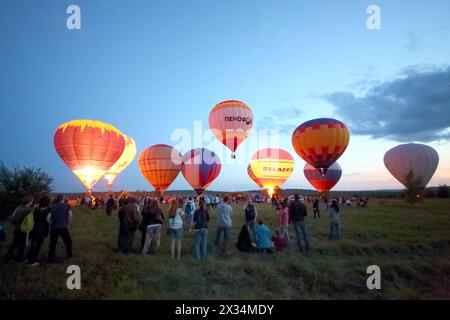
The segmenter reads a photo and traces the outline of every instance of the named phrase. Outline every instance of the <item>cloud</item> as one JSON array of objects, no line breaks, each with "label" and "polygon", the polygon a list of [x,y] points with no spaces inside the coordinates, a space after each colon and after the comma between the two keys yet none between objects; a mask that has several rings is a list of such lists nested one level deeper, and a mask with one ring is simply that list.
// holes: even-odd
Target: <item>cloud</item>
[{"label": "cloud", "polygon": [[273,109],[270,115],[263,116],[262,118],[257,120],[256,130],[272,129],[277,130],[280,134],[284,134],[291,135],[299,123],[299,119],[303,112],[300,108],[294,107],[283,107],[281,108]]},{"label": "cloud", "polygon": [[427,142],[441,140],[448,140],[450,136],[450,67],[431,70],[425,70],[422,66],[416,69],[412,68],[405,69],[398,79],[383,82],[368,89],[364,96],[356,96],[350,92],[337,92],[325,95],[324,99],[336,107],[336,112],[349,126],[352,134],[369,135],[375,138],[387,138],[401,142],[414,141]]},{"label": "cloud", "polygon": [[404,44],[404,49],[408,50],[409,51],[416,51],[418,48],[419,44],[419,40],[415,32],[409,31],[406,36],[407,40],[405,46]]}]

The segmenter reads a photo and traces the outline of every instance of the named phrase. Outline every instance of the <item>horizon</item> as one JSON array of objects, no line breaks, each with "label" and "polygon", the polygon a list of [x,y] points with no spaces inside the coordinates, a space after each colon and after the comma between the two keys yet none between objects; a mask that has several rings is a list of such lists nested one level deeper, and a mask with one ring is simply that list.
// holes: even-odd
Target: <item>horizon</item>
[{"label": "horizon", "polygon": [[[222,172],[209,188],[227,191],[256,189],[245,168],[255,151],[269,146],[286,149],[295,160],[295,170],[281,189],[312,189],[303,174],[304,162],[293,149],[290,136],[297,126],[310,119],[329,117],[343,121],[350,130],[350,145],[338,161],[343,171],[341,179],[332,191],[340,192],[361,190],[398,189],[403,187],[386,169],[383,162],[384,153],[396,145],[410,142],[423,143],[432,147],[439,153],[439,166],[428,185],[450,184],[450,66],[449,20],[450,2],[439,0],[423,3],[381,0],[376,3],[381,8],[381,30],[369,30],[367,25],[369,1],[287,1],[281,6],[273,2],[251,0],[244,3],[237,0],[215,3],[200,0],[186,1],[95,1],[27,2],[22,0],[1,3],[0,29],[5,30],[0,38],[0,59],[3,69],[0,79],[0,118],[5,120],[0,128],[2,153],[0,161],[9,167],[15,165],[41,168],[54,178],[54,189],[83,192],[84,186],[59,157],[53,147],[53,134],[59,125],[73,119],[93,119],[108,122],[136,141],[138,152],[132,164],[118,176],[113,189],[135,190],[152,188],[139,171],[137,159],[144,149],[155,144],[163,143],[178,147],[182,154],[192,148],[205,147],[217,153],[222,161]],[[253,109],[254,124],[251,136],[237,149],[236,160],[231,160],[231,152],[211,135],[208,123],[209,112],[219,102],[232,99],[243,101]],[[76,3],[81,9],[81,30],[68,30],[66,7]],[[180,173],[168,190],[191,189]],[[102,179],[92,191],[107,191],[106,182]]]}]

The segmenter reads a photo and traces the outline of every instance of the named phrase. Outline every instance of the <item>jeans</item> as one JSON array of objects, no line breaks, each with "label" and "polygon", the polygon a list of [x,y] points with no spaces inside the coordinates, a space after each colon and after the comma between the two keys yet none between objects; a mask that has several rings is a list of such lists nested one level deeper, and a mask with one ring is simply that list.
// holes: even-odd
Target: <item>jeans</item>
[{"label": "jeans", "polygon": [[301,238],[302,236],[305,243],[305,246],[306,250],[309,250],[309,246],[308,237],[305,224],[305,221],[296,221],[298,222],[293,222],[294,228],[296,235],[298,247],[300,251],[303,251],[303,247],[301,242]]},{"label": "jeans", "polygon": [[144,247],[142,252],[144,255],[148,253],[149,249],[153,254],[160,247],[161,225],[159,224],[153,224],[155,225],[151,225],[147,226],[147,230]]},{"label": "jeans", "polygon": [[202,260],[206,259],[207,253],[207,241],[208,229],[197,229],[199,230],[195,230],[195,235],[194,250],[195,258],[198,260]]},{"label": "jeans", "polygon": [[246,221],[246,225],[249,231],[251,238],[254,241],[252,242],[256,242],[256,232],[255,221],[253,220],[249,221]]},{"label": "jeans", "polygon": [[65,245],[66,251],[66,257],[68,258],[72,257],[72,241],[68,228],[55,228],[50,230],[50,245],[48,258],[49,262],[53,262],[54,261],[57,242],[59,237],[61,237]]},{"label": "jeans", "polygon": [[17,261],[21,261],[23,256],[26,244],[27,235],[28,234],[20,231],[21,230],[16,230],[15,232],[14,230],[14,235],[12,243],[11,243],[6,256],[4,260],[10,260],[14,258],[14,255],[17,249],[17,254],[15,260]]},{"label": "jeans", "polygon": [[222,250],[225,251],[227,250],[227,246],[230,235],[231,228],[227,227],[218,227],[216,235],[215,245],[220,245],[220,240],[222,232],[224,235],[224,240],[222,246]]},{"label": "jeans", "polygon": [[332,222],[330,222],[330,231],[329,238],[332,239],[340,239],[340,223]]}]

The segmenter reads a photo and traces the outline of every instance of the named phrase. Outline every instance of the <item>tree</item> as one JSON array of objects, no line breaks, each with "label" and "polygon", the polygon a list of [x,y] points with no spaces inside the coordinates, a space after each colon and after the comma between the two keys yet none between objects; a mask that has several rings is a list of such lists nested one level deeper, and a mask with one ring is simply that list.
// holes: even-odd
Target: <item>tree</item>
[{"label": "tree", "polygon": [[437,193],[438,197],[442,198],[446,198],[450,197],[450,187],[445,184],[443,185],[439,185]]},{"label": "tree", "polygon": [[413,203],[417,202],[418,200],[422,199],[424,187],[423,186],[422,179],[419,177],[415,176],[415,175],[411,169],[406,177],[406,187],[407,189],[405,193],[406,199],[408,202]]},{"label": "tree", "polygon": [[15,165],[11,170],[2,163],[0,163],[0,220],[3,219],[12,214],[13,210],[20,202],[21,198],[28,194],[32,194],[36,198],[43,194],[50,193],[53,180],[48,174],[39,168],[27,167],[21,168]]}]

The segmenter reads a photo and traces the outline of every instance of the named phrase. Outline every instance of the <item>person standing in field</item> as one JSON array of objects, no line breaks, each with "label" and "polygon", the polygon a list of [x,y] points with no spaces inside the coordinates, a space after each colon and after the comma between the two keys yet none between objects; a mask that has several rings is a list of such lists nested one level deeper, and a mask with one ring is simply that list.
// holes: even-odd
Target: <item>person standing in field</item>
[{"label": "person standing in field", "polygon": [[249,197],[248,196],[246,206],[244,207],[245,223],[248,229],[249,233],[251,233],[252,238],[255,243],[256,241],[256,223],[258,214],[257,209],[251,202],[251,198]]},{"label": "person standing in field", "polygon": [[28,195],[22,198],[21,203],[14,211],[10,218],[12,222],[14,229],[13,239],[6,254],[5,261],[9,262],[13,260],[17,262],[21,262],[22,260],[26,245],[27,237],[27,232],[24,232],[21,228],[22,223],[28,215],[33,213],[33,196]]},{"label": "person standing in field", "polygon": [[279,233],[281,238],[285,239],[286,245],[288,247],[290,243],[289,228],[289,216],[288,199],[285,199],[280,205],[278,208],[279,222]]},{"label": "person standing in field", "polygon": [[139,227],[141,232],[141,252],[143,249],[145,244],[145,240],[147,231],[147,227],[149,223],[151,208],[154,202],[157,202],[157,200],[151,200],[150,198],[146,200],[145,204],[141,213],[142,217],[141,222]]},{"label": "person standing in field", "polygon": [[111,216],[112,213],[116,206],[115,204],[116,204],[115,200],[112,194],[109,197],[109,198],[106,203],[105,213],[109,216]]},{"label": "person standing in field", "polygon": [[153,202],[150,208],[148,219],[148,224],[146,230],[146,236],[144,246],[142,253],[145,255],[150,250],[151,253],[156,253],[160,246],[160,242],[162,225],[164,221],[163,213],[159,206],[158,201],[153,201]]},{"label": "person standing in field", "polygon": [[192,220],[194,215],[195,209],[195,203],[194,199],[190,196],[189,196],[188,200],[186,200],[184,207],[184,208],[186,223],[189,227],[189,232],[193,231],[192,230],[191,228]]},{"label": "person standing in field", "polygon": [[340,238],[340,210],[338,204],[336,200],[333,200],[329,209],[328,210],[330,222],[330,230],[329,239],[332,240],[334,239],[339,240]]},{"label": "person standing in field", "polygon": [[314,219],[316,219],[316,214],[317,216],[317,218],[321,219],[320,218],[320,213],[319,202],[318,198],[314,198],[313,205],[313,209]]},{"label": "person standing in field", "polygon": [[190,224],[194,226],[195,237],[194,246],[195,258],[198,260],[202,260],[206,259],[207,253],[207,245],[208,227],[207,225],[210,219],[208,211],[205,208],[204,200],[200,198],[199,203],[199,208],[195,211],[192,223]]},{"label": "person standing in field", "polygon": [[177,259],[180,260],[181,254],[182,241],[183,233],[183,223],[182,216],[184,215],[183,204],[182,198],[181,200],[180,198],[177,202],[175,198],[172,202],[170,207],[168,211],[169,220],[169,224],[171,239],[171,255],[172,259],[175,259],[175,251],[177,254]]},{"label": "person standing in field", "polygon": [[119,250],[120,250],[125,253],[126,251],[125,244],[126,246],[126,231],[127,225],[125,219],[125,207],[128,203],[128,199],[124,199],[122,197],[119,201],[119,208],[118,212],[119,224],[118,245]]},{"label": "person standing in field", "polygon": [[71,206],[64,201],[65,199],[64,195],[58,195],[56,199],[56,204],[51,207],[50,213],[47,218],[50,225],[50,244],[48,257],[48,261],[51,263],[55,261],[55,254],[58,238],[61,237],[65,245],[66,253],[66,258],[68,259],[72,257],[72,241],[69,229],[73,219],[73,215]]},{"label": "person standing in field", "polygon": [[50,212],[50,206],[51,200],[49,196],[46,195],[41,197],[38,207],[34,211],[34,224],[33,228],[31,232],[31,244],[28,252],[27,259],[27,264],[34,266],[39,264],[37,262],[39,255],[42,244],[49,233],[49,224],[47,219]]},{"label": "person standing in field", "polygon": [[[233,209],[229,204],[229,200],[228,196],[225,196],[222,203],[217,207],[218,221],[218,227],[216,235],[216,239],[215,244],[220,247],[222,252],[226,254],[229,240],[231,235],[232,221]],[[223,242],[221,246],[221,236],[223,232]]]},{"label": "person standing in field", "polygon": [[303,247],[301,242],[301,238],[303,238],[305,245],[306,250],[309,250],[309,244],[305,221],[307,214],[307,209],[304,203],[300,199],[299,194],[294,194],[294,201],[290,203],[289,210],[289,219],[291,224],[293,224],[296,236],[297,242],[298,247],[300,251],[303,251]]},{"label": "person standing in field", "polygon": [[136,230],[139,224],[138,210],[137,203],[137,199],[133,197],[129,201],[125,206],[123,211],[124,217],[123,221],[124,223],[123,246],[123,251],[126,255],[132,252],[133,242]]}]

